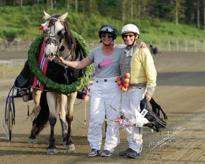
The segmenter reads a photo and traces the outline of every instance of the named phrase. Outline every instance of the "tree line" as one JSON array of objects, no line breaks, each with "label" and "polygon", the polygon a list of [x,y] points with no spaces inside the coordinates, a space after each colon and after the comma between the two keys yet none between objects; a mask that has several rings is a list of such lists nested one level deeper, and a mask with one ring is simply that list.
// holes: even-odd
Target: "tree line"
[{"label": "tree line", "polygon": [[156,21],[164,20],[177,23],[176,24],[182,23],[185,24],[190,24],[194,25],[198,28],[202,28],[205,29],[205,0],[0,0],[0,6],[18,6],[22,7],[28,5],[45,5],[46,8],[51,8],[62,7],[78,12],[89,14],[98,13],[105,16],[114,18],[122,20],[122,22],[139,19],[152,19]]}]

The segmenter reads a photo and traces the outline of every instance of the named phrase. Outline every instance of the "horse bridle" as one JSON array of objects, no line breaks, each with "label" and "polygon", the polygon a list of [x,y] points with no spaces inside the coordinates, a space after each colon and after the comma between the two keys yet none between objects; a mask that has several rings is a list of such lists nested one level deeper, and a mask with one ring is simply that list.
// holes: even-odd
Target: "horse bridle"
[{"label": "horse bridle", "polygon": [[[44,32],[44,36],[45,35],[47,39],[46,40],[46,44],[51,44],[51,43],[55,45],[57,48],[56,54],[52,54],[58,56],[59,53],[64,50],[64,48],[62,44],[62,39],[66,38],[65,37],[66,31],[67,30],[63,29],[57,32],[57,36],[55,33],[56,32],[55,25],[56,21],[57,21],[59,20],[55,17],[51,17],[50,19],[49,17],[49,23],[47,28]],[[51,34],[51,29],[52,25],[54,28],[54,34]]]}]

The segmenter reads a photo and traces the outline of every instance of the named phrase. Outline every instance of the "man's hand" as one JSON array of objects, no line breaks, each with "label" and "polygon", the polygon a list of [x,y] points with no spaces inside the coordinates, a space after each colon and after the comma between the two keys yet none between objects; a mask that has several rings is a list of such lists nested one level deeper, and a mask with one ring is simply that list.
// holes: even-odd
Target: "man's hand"
[{"label": "man's hand", "polygon": [[61,57],[59,55],[57,61],[62,64],[66,65],[66,60],[65,60]]},{"label": "man's hand", "polygon": [[141,42],[139,46],[141,48],[147,48],[147,46],[145,42]]},{"label": "man's hand", "polygon": [[148,94],[146,92],[145,96],[148,103],[150,101],[152,97]]}]

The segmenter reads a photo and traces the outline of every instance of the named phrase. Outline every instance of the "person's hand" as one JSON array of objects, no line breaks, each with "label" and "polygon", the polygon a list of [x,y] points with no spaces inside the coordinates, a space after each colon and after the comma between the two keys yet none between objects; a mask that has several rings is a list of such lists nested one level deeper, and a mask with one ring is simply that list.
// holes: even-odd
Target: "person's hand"
[{"label": "person's hand", "polygon": [[84,101],[87,101],[85,102],[89,101],[90,98],[89,95],[86,95],[84,99]]},{"label": "person's hand", "polygon": [[62,64],[65,64],[66,66],[66,60],[65,60],[61,57],[59,55],[58,60],[58,62]]},{"label": "person's hand", "polygon": [[152,97],[148,94],[146,92],[145,97],[148,103],[150,101]]},{"label": "person's hand", "polygon": [[145,42],[141,42],[139,46],[141,48],[146,48],[147,46]]}]

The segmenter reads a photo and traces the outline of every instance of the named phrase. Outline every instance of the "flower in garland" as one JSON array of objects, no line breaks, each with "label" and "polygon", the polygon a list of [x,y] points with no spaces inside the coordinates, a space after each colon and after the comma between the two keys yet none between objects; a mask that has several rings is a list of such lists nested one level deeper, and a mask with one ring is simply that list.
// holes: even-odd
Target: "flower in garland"
[{"label": "flower in garland", "polygon": [[[33,41],[29,49],[28,54],[28,61],[29,67],[34,75],[35,75],[40,82],[44,84],[47,88],[53,90],[51,91],[59,92],[65,94],[67,94],[73,92],[78,91],[87,86],[90,76],[92,75],[93,69],[92,65],[86,67],[83,71],[82,75],[74,82],[68,85],[69,84],[62,84],[55,82],[44,75],[42,71],[38,66],[37,58],[36,57],[39,52],[40,48],[43,38],[43,36],[39,36]],[[83,53],[84,57],[88,56],[89,51],[88,48],[88,47],[81,35],[73,31],[71,31],[73,36],[83,51]]]},{"label": "flower in garland", "polygon": [[121,77],[119,75],[119,78],[118,76],[116,80],[119,87],[122,91],[127,91],[129,87],[130,81],[130,73],[126,72],[128,73],[123,74],[125,75]]}]

